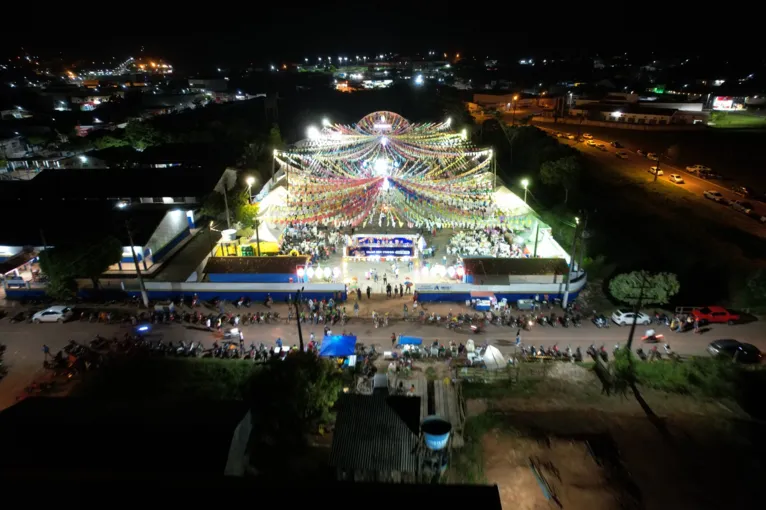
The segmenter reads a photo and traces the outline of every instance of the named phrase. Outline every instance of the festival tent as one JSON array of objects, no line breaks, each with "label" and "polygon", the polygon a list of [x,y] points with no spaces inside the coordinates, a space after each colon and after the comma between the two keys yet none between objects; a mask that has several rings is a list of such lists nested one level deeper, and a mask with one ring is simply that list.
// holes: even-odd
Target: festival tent
[{"label": "festival tent", "polygon": [[280,186],[271,191],[263,200],[259,202],[259,216],[262,218],[269,218],[274,211],[272,210],[287,204],[287,197],[288,193],[286,188],[284,186]]},{"label": "festival tent", "polygon": [[322,357],[342,357],[354,355],[357,337],[350,335],[333,335],[331,336],[325,336],[320,347],[319,355]]},{"label": "festival tent", "polygon": [[421,345],[422,343],[422,338],[407,336],[400,336],[398,341],[399,345]]},{"label": "festival tent", "polygon": [[488,370],[497,370],[502,368],[506,365],[506,361],[500,352],[495,346],[489,345],[485,349],[482,357],[484,361],[485,365]]},{"label": "festival tent", "polygon": [[499,209],[505,211],[512,216],[518,216],[533,213],[532,209],[524,202],[524,200],[511,191],[505,186],[500,186],[492,193],[493,200]]}]

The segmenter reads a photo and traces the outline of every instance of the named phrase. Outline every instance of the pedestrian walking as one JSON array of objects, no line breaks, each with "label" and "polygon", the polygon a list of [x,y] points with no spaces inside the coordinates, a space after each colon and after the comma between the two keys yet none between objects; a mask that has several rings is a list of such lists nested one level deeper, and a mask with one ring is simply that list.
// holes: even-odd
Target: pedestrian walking
[{"label": "pedestrian walking", "polygon": [[396,335],[397,334],[393,333],[392,332],[391,339],[392,348],[395,347],[396,341],[397,340]]},{"label": "pedestrian walking", "polygon": [[366,292],[368,300],[371,298],[371,287],[369,286],[367,286]]},{"label": "pedestrian walking", "polygon": [[403,315],[406,320],[408,317],[408,308],[406,302],[403,306]]},{"label": "pedestrian walking", "polygon": [[315,338],[315,336],[313,330],[310,334],[310,342],[314,342]]},{"label": "pedestrian walking", "polygon": [[695,317],[693,325],[695,335],[700,333],[699,320],[699,319]]},{"label": "pedestrian walking", "polygon": [[517,331],[516,336],[516,340],[515,345],[516,347],[520,347],[521,343],[521,330],[520,327]]},{"label": "pedestrian walking", "polygon": [[393,288],[394,292],[394,296],[395,298],[398,297],[398,286],[395,285]]},{"label": "pedestrian walking", "polygon": [[384,285],[387,285],[387,275],[385,272],[382,279]]},{"label": "pedestrian walking", "polygon": [[211,330],[211,320],[209,316],[206,320],[206,326],[208,330]]},{"label": "pedestrian walking", "polygon": [[403,297],[404,295],[404,287],[401,283],[399,286],[399,291],[400,297]]},{"label": "pedestrian walking", "polygon": [[359,304],[357,300],[354,305],[354,311],[355,317],[359,317]]},{"label": "pedestrian walking", "polygon": [[361,300],[362,298],[362,293],[360,288],[357,288],[357,292],[356,290],[357,296],[357,300]]}]

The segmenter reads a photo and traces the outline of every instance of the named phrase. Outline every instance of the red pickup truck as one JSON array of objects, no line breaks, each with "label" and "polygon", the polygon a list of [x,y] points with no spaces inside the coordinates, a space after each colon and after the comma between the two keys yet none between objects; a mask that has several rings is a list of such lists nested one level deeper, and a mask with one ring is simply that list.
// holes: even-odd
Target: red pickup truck
[{"label": "red pickup truck", "polygon": [[710,323],[725,323],[732,325],[740,319],[739,315],[730,312],[724,308],[719,306],[710,306],[692,310],[692,315],[701,322]]}]

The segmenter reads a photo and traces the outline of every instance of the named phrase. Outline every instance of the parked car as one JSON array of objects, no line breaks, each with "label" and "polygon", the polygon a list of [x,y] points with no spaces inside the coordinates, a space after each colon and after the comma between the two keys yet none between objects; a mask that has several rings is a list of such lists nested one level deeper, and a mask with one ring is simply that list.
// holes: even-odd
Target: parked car
[{"label": "parked car", "polygon": [[732,325],[740,319],[739,315],[730,312],[724,308],[719,306],[710,306],[692,310],[691,315],[701,322],[708,323],[725,323]]},{"label": "parked car", "polygon": [[592,135],[588,133],[584,133],[582,136],[584,139],[591,140],[593,139],[593,135]]},{"label": "parked car", "polygon": [[62,323],[68,320],[72,317],[72,310],[69,306],[58,305],[56,306],[52,306],[36,313],[32,317],[32,323],[51,322],[55,322]]},{"label": "parked car", "polygon": [[575,140],[576,139],[576,135],[572,134],[568,134],[570,135],[567,135],[567,139],[571,140]]},{"label": "parked car", "polygon": [[698,165],[687,166],[686,169],[689,172],[693,174],[698,174],[702,172],[711,172],[710,168],[703,165],[696,164]]},{"label": "parked car", "polygon": [[724,178],[719,174],[716,174],[711,171],[701,171],[698,173],[698,177],[708,180],[713,179],[720,179]]},{"label": "parked car", "polygon": [[753,211],[753,207],[751,203],[744,201],[736,200],[732,202],[731,201],[730,205],[734,210],[745,214],[749,214]]},{"label": "parked car", "polygon": [[617,157],[621,159],[628,159],[628,156],[626,152],[624,151],[618,151],[615,153],[616,157]]},{"label": "parked car", "polygon": [[678,184],[684,184],[685,182],[682,176],[678,174],[670,174],[669,179],[672,182]]},{"label": "parked car", "polygon": [[702,193],[705,198],[706,198],[725,205],[727,205],[731,202],[726,198],[719,192],[715,190],[708,190]]},{"label": "parked car", "polygon": [[749,198],[753,195],[755,194],[754,190],[746,186],[734,186],[731,188],[734,193],[745,198]]},{"label": "parked car", "polygon": [[662,169],[660,169],[656,166],[651,166],[648,171],[652,174],[655,175],[660,176],[664,175],[664,173]]},{"label": "parked car", "polygon": [[655,153],[648,153],[647,156],[647,158],[651,160],[657,161],[659,160],[659,156]]},{"label": "parked car", "polygon": [[595,147],[597,145],[595,141],[591,139],[586,141],[586,145],[593,147]]},{"label": "parked car", "polygon": [[639,156],[643,156],[645,157],[647,153],[644,151],[640,149],[639,149],[635,151]]},{"label": "parked car", "polygon": [[596,144],[596,148],[604,152],[607,152],[607,149],[605,145],[603,144]]},{"label": "parked car", "polygon": [[556,134],[555,132],[555,136],[558,138],[561,138],[567,136],[564,133],[558,132]]},{"label": "parked car", "polygon": [[[611,319],[614,323],[620,326],[632,324],[636,315],[632,309],[618,309],[612,314]],[[646,314],[642,312],[638,312],[637,316],[635,319],[637,325],[645,325],[651,323],[651,318]]]},{"label": "parked car", "polygon": [[760,363],[763,356],[759,349],[750,344],[742,343],[736,340],[730,339],[716,340],[710,343],[707,350],[712,356],[717,357],[719,356],[729,358],[738,363]]},{"label": "parked car", "polygon": [[620,142],[616,141],[612,141],[610,144],[612,147],[617,148],[622,148],[624,147]]}]

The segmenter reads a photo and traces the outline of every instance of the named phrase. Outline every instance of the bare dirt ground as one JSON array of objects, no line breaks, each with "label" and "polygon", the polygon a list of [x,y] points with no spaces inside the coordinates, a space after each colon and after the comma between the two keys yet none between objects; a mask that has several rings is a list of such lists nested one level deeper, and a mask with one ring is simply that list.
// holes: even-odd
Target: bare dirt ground
[{"label": "bare dirt ground", "polygon": [[766,473],[762,459],[765,452],[760,440],[765,430],[762,423],[754,422],[732,402],[717,402],[647,391],[641,394],[656,415],[650,419],[632,395],[602,396],[600,384],[584,368],[562,364],[561,368],[549,371],[541,382],[520,384],[504,398],[470,399],[467,404],[473,435],[467,433],[468,443],[464,452],[460,452],[453,467],[457,470],[473,467],[480,475],[472,478],[499,486],[503,507],[509,509],[555,508],[557,504],[547,499],[530,466],[530,458],[542,466],[540,471],[563,508],[591,510],[619,508],[666,509],[753,508],[759,482]]}]

